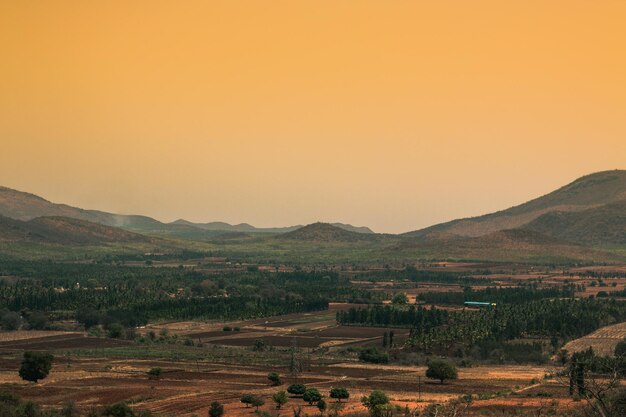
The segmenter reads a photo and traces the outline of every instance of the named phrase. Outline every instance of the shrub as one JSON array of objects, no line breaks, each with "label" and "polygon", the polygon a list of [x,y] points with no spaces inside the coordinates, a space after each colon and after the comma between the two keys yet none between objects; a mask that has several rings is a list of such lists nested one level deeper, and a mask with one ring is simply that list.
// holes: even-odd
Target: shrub
[{"label": "shrub", "polygon": [[147,372],[150,378],[158,379],[162,373],[162,368],[158,367],[153,367]]},{"label": "shrub", "polygon": [[275,372],[270,372],[267,377],[274,386],[277,386],[282,384],[282,382],[279,374]]},{"label": "shrub", "polygon": [[374,347],[361,350],[359,354],[359,360],[364,362],[375,363],[389,363],[389,354],[382,352],[380,352]]},{"label": "shrub", "polygon": [[210,404],[210,406],[208,412],[208,416],[211,417],[222,417],[224,414],[224,406],[220,403],[216,401],[215,401]]}]

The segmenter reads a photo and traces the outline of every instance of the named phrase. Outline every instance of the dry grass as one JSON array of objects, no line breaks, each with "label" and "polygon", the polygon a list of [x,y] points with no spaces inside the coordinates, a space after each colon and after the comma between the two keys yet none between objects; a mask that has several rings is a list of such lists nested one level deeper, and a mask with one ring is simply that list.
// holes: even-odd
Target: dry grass
[{"label": "dry grass", "polygon": [[7,342],[32,339],[45,337],[65,335],[78,335],[82,334],[77,332],[57,331],[33,330],[18,330],[20,331],[0,332],[0,342]]}]

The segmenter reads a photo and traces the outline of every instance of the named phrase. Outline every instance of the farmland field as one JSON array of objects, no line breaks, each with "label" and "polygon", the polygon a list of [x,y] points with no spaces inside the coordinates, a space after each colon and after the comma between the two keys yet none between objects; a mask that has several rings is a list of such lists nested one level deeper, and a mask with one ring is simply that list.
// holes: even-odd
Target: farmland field
[{"label": "farmland field", "polygon": [[618,343],[626,338],[626,323],[620,323],[604,327],[586,336],[568,342],[563,348],[570,352],[578,352],[583,351],[591,347],[597,354],[604,355],[613,355],[615,348]]},{"label": "farmland field", "polygon": [[[35,285],[27,302],[40,303],[40,299],[57,303],[50,314],[60,318],[48,324],[53,330],[21,330],[0,332],[0,389],[54,410],[72,402],[81,412],[123,401],[137,411],[146,410],[163,417],[206,415],[210,402],[222,402],[228,416],[254,416],[255,409],[240,403],[244,394],[254,394],[265,402],[259,409],[281,417],[293,415],[293,407],[301,406],[306,414],[315,415],[317,408],[294,395],[280,411],[273,404],[272,395],[296,382],[318,390],[328,398],[331,388],[347,388],[351,397],[343,402],[341,414],[359,416],[367,412],[360,398],[378,389],[387,393],[397,415],[417,413],[437,404],[464,404],[472,417],[491,413],[522,414],[544,409],[564,411],[579,408],[562,377],[569,365],[558,360],[555,347],[567,349],[570,355],[591,345],[597,354],[609,355],[626,333],[626,311],[609,292],[621,292],[626,280],[619,269],[576,273],[545,267],[530,272],[526,266],[498,265],[489,269],[485,264],[461,263],[430,264],[423,269],[393,268],[351,268],[345,271],[261,272],[237,266],[223,278],[188,266],[170,267],[67,265],[55,272],[70,275],[74,288]],[[51,375],[34,384],[23,381],[16,372],[25,351],[47,351],[55,355]],[[458,369],[458,378],[441,381],[425,377],[431,361],[443,358]],[[584,319],[589,331],[583,333],[579,322],[559,328],[559,337],[552,337],[554,321],[545,319],[562,313],[563,308]],[[91,302],[113,299],[108,313],[92,309],[68,310],[75,303],[85,303],[84,296]],[[464,300],[497,302],[497,309],[466,308]],[[90,277],[75,284],[76,276],[98,276],[115,290],[107,291]],[[516,314],[522,314],[533,327],[524,332],[516,323]],[[8,286],[0,289],[14,303],[23,303]],[[269,372],[279,373],[281,382],[274,386],[268,379]],[[142,277],[129,286],[125,281],[130,273]],[[37,316],[24,309],[23,321]],[[150,371],[159,368],[159,376],[149,376]],[[570,315],[558,319],[569,324]],[[623,324],[610,322],[622,318]]]}]

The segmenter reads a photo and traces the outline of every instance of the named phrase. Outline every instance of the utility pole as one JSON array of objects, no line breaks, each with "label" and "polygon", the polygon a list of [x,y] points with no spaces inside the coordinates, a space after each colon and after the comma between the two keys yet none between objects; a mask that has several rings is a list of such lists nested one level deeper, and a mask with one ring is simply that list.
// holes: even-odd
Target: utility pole
[{"label": "utility pole", "polygon": [[418,376],[418,400],[421,401],[421,376]]}]

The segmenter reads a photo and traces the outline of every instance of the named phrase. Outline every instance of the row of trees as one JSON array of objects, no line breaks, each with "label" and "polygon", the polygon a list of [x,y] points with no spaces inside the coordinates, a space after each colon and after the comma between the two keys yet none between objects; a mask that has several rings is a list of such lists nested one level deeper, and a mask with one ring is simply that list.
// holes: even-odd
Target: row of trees
[{"label": "row of trees", "polygon": [[582,336],[611,323],[626,320],[626,303],[621,303],[614,300],[588,299],[577,300],[571,299],[546,299],[516,304],[499,304],[496,310],[478,310],[451,311],[415,306],[406,307],[390,306],[378,306],[337,312],[337,321],[341,324],[352,324],[378,326],[399,326],[412,328],[408,344],[420,350],[446,353],[452,349],[467,348],[489,340],[501,342],[527,336],[556,337],[562,341]]},{"label": "row of trees", "polygon": [[549,298],[569,298],[573,297],[576,289],[574,285],[567,285],[562,288],[537,288],[533,286],[523,287],[505,288],[491,287],[479,290],[473,290],[468,287],[464,288],[463,292],[431,292],[419,294],[417,299],[428,304],[452,304],[461,305],[466,301],[480,301],[511,304],[516,304]]}]

